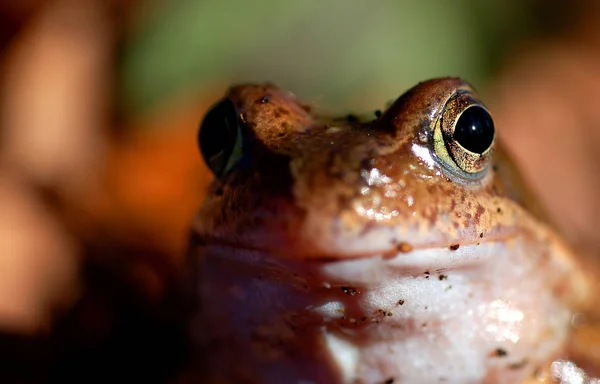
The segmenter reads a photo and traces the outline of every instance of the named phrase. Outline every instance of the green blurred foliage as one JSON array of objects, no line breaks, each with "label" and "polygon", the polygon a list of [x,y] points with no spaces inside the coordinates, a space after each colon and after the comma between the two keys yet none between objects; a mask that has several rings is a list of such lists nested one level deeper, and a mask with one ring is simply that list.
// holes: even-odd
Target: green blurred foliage
[{"label": "green blurred foliage", "polygon": [[122,51],[120,70],[124,109],[127,114],[137,114],[153,108],[181,92],[209,90],[224,82],[269,81],[292,91],[303,99],[334,111],[345,110],[362,111],[379,107],[418,81],[437,76],[462,76],[478,86],[482,85],[513,42],[532,30],[533,1],[423,0],[327,0],[286,1],[248,0],[231,1],[213,0],[180,0],[168,2],[155,0],[153,4],[145,3]]}]

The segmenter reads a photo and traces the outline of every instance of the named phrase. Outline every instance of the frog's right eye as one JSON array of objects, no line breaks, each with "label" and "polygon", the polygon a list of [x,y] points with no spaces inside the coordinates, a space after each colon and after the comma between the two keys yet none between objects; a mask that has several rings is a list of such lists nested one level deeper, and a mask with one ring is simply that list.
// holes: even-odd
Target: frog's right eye
[{"label": "frog's right eye", "polygon": [[242,157],[242,143],[241,124],[239,119],[239,115],[232,101],[228,99],[224,99],[211,108],[205,116],[200,126],[198,137],[200,151],[207,165],[216,176],[220,177],[226,174]]}]

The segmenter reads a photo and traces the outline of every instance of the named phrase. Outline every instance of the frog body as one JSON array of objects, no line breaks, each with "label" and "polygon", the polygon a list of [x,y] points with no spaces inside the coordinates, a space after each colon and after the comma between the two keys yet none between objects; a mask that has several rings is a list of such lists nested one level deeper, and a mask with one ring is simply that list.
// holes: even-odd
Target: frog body
[{"label": "frog body", "polygon": [[513,168],[499,146],[491,116],[471,86],[458,78],[428,80],[411,89],[371,120],[320,117],[289,94],[270,84],[235,86],[206,116],[199,135],[203,157],[216,176],[208,196],[194,223],[190,256],[197,307],[191,327],[199,358],[198,369],[205,382],[226,383],[516,383],[535,378],[554,360],[563,356],[574,311],[589,296],[590,286],[571,249],[540,219],[544,216],[521,188]]}]

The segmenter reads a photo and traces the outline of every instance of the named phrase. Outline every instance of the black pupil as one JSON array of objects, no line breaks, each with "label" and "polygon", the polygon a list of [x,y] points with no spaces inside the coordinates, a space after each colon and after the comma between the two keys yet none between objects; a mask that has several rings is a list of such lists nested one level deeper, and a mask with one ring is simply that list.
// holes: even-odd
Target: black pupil
[{"label": "black pupil", "polygon": [[198,136],[199,145],[201,153],[207,165],[216,176],[221,176],[236,145],[238,125],[238,113],[232,101],[228,99],[224,99],[213,107],[206,115],[201,124]]},{"label": "black pupil", "polygon": [[469,151],[480,154],[484,153],[492,144],[494,137],[494,125],[491,117],[487,111],[481,107],[473,106],[464,111],[457,121],[453,135],[454,140],[464,148]]}]

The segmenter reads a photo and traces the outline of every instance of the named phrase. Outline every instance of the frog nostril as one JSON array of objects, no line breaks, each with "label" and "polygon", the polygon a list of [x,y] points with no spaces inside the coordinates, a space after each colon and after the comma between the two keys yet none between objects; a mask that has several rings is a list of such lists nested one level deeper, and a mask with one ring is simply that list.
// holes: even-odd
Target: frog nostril
[{"label": "frog nostril", "polygon": [[460,116],[456,124],[453,135],[453,139],[460,145],[467,150],[479,154],[483,154],[492,144],[494,140],[494,125],[490,115],[485,109],[477,106],[472,106],[464,111]]}]

